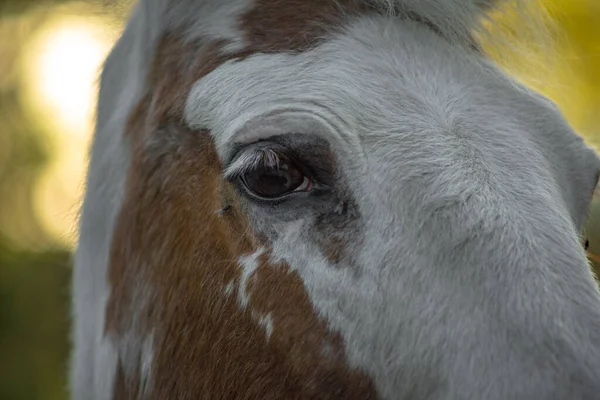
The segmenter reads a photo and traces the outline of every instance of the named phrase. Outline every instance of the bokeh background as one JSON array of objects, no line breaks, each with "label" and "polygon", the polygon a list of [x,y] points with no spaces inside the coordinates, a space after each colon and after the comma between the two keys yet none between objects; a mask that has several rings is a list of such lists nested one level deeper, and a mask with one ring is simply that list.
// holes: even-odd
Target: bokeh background
[{"label": "bokeh background", "polygon": [[[69,320],[70,254],[76,244],[76,223],[83,190],[88,148],[92,132],[98,73],[103,60],[123,28],[133,0],[66,1],[52,0],[0,0],[0,399],[66,399]],[[511,38],[509,42],[488,44],[488,51],[509,71],[555,100],[571,123],[591,144],[600,147],[600,0],[540,0],[548,8],[547,33],[544,40],[531,34],[531,20],[504,13],[501,31]],[[597,191],[588,225],[588,233],[591,244],[589,257],[600,272],[600,194]]]}]

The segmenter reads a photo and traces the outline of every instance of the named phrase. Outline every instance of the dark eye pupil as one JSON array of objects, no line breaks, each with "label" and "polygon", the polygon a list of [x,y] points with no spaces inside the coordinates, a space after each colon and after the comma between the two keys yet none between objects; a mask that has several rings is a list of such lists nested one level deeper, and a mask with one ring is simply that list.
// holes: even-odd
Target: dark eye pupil
[{"label": "dark eye pupil", "polygon": [[261,197],[270,198],[280,197],[293,191],[301,185],[304,181],[304,176],[292,163],[287,160],[281,160],[278,167],[268,167],[262,166],[248,172],[243,176],[244,183],[249,190],[256,195]]}]

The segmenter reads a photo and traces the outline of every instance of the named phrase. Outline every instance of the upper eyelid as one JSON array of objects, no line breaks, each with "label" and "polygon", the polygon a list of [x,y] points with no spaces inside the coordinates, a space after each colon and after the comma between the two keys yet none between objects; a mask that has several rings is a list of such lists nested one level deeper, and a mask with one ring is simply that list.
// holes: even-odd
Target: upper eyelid
[{"label": "upper eyelid", "polygon": [[276,166],[278,161],[284,158],[286,163],[290,162],[314,183],[319,184],[322,188],[335,186],[337,175],[337,167],[336,158],[331,150],[329,141],[313,134],[298,133],[293,135],[287,134],[275,135],[258,141],[233,143],[231,148],[223,163],[223,177],[230,181],[237,179],[250,170],[258,166],[269,166],[264,162],[265,153],[272,152],[272,158],[271,165]]},{"label": "upper eyelid", "polygon": [[267,147],[263,147],[259,148],[251,148],[246,150],[242,150],[226,168],[224,172],[225,179],[232,180],[244,174],[254,168],[260,166],[278,166],[281,160],[278,152],[271,148]]}]

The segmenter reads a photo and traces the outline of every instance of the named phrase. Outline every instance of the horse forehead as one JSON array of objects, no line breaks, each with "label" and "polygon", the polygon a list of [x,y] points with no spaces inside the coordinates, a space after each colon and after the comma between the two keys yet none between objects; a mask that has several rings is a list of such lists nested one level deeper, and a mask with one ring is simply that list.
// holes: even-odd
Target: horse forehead
[{"label": "horse forehead", "polygon": [[184,118],[191,127],[211,130],[219,151],[229,143],[236,132],[249,121],[277,109],[296,108],[315,113],[336,124],[348,135],[359,131],[389,129],[391,124],[400,122],[403,116],[411,117],[412,113],[430,114],[439,102],[461,88],[456,83],[472,81],[474,77],[458,71],[461,65],[469,64],[469,52],[452,45],[424,25],[411,21],[400,21],[372,15],[360,17],[345,27],[344,32],[336,35],[313,49],[297,53],[255,54],[241,60],[226,61],[194,83],[186,99]]},{"label": "horse forehead", "polygon": [[[535,116],[543,115],[552,121],[559,119],[559,113],[486,62],[481,55],[451,43],[423,24],[414,21],[393,19],[377,15],[365,15],[357,18],[340,32],[311,50],[295,53],[258,53],[242,59],[229,59],[193,83],[185,101],[184,118],[190,127],[210,131],[220,156],[224,156],[239,132],[252,121],[281,109],[300,110],[324,120],[334,127],[328,134],[339,136],[328,139],[355,147],[348,149],[352,158],[371,148],[380,148],[382,136],[399,137],[398,133],[411,132],[408,143],[435,142],[434,133],[443,133],[458,137],[462,143],[492,144],[511,137],[521,143],[524,139],[523,132],[541,129]],[[491,147],[480,156],[511,159],[514,155]],[[544,142],[525,143],[526,150],[536,152]],[[387,141],[386,149],[402,147],[402,141]],[[483,135],[468,135],[477,131]]]},{"label": "horse forehead", "polygon": [[[186,99],[184,116],[190,127],[211,131],[219,156],[225,158],[238,136],[252,121],[277,110],[288,108],[302,111],[326,122],[333,127],[325,133],[331,141],[344,147],[340,160],[374,168],[371,172],[390,179],[371,193],[379,193],[389,188],[397,199],[399,181],[412,177],[411,172],[435,169],[434,174],[441,177],[435,185],[415,188],[414,193],[432,192],[430,198],[439,198],[439,189],[461,191],[474,189],[478,181],[468,170],[458,168],[453,156],[477,156],[467,163],[480,165],[498,179],[497,184],[506,187],[514,185],[502,177],[510,171],[509,165],[520,165],[527,174],[554,187],[557,183],[544,158],[552,155],[541,132],[546,125],[560,122],[559,113],[528,91],[519,87],[502,73],[486,63],[479,54],[452,44],[424,25],[414,21],[401,21],[379,16],[369,15],[360,17],[345,26],[344,30],[312,49],[297,53],[256,54],[241,60],[226,61],[194,83]],[[369,188],[375,183],[360,181],[351,187],[356,192]],[[284,123],[281,130],[269,130],[273,135],[297,131]],[[568,126],[561,125],[559,135],[573,139]],[[525,185],[528,178],[512,171],[510,176],[519,175]],[[266,135],[259,128],[250,135]],[[531,140],[531,135],[537,135],[538,140]],[[294,128],[303,126],[289,122]],[[540,122],[540,115],[548,122]]]}]

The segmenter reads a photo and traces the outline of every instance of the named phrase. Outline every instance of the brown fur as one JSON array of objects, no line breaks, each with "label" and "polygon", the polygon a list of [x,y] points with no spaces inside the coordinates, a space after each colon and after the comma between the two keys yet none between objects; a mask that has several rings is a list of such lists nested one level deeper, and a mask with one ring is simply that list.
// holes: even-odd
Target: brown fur
[{"label": "brown fur", "polygon": [[346,240],[338,236],[333,235],[325,238],[324,243],[322,247],[324,251],[325,256],[330,262],[334,264],[338,264],[341,260],[343,255],[347,250],[348,244]]},{"label": "brown fur", "polygon": [[[249,280],[246,289],[250,296],[248,308],[241,308],[235,289],[229,296],[224,289],[231,281],[236,290],[240,283],[239,256],[251,254],[260,247],[237,203],[236,196],[229,184],[223,182],[220,162],[208,132],[191,131],[182,124],[182,108],[192,83],[216,67],[227,58],[221,53],[219,42],[196,46],[184,43],[172,36],[166,36],[157,52],[155,65],[149,77],[149,90],[132,115],[126,130],[132,151],[124,202],[120,211],[112,243],[109,268],[111,293],[107,307],[106,335],[117,340],[132,331],[140,340],[152,334],[155,338],[150,391],[144,394],[140,382],[140,365],[130,377],[119,366],[114,395],[114,399],[129,399],[141,396],[150,399],[278,399],[377,398],[371,379],[346,365],[342,336],[327,329],[326,323],[316,315],[300,277],[284,265],[272,265],[262,255],[260,265]],[[269,314],[274,328],[270,339],[256,317]],[[231,207],[222,217],[217,213],[225,199]]]},{"label": "brown fur", "polygon": [[[312,235],[315,239],[324,255],[332,264],[337,265],[341,262],[348,266],[353,264],[351,257],[352,253],[351,249],[359,244],[362,240],[362,233],[357,221],[357,212],[352,204],[344,204],[345,210],[340,214],[334,213],[319,216],[316,221]],[[348,234],[352,231],[352,235]]]},{"label": "brown fur", "polygon": [[[260,52],[305,51],[317,45],[346,18],[370,11],[366,3],[353,0],[255,0],[255,6],[239,17],[239,26],[244,35],[245,47],[236,53],[223,52],[224,40],[201,44],[183,42],[177,35],[169,34],[161,40],[148,81],[148,91],[131,115],[126,131],[133,152],[125,197],[114,234],[109,267],[111,294],[107,307],[106,335],[117,340],[128,332],[141,339],[154,336],[154,355],[149,393],[143,391],[139,363],[129,375],[119,364],[115,385],[114,399],[151,398],[157,399],[202,398],[213,399],[376,398],[376,393],[370,378],[346,365],[343,341],[339,334],[328,330],[324,321],[315,314],[300,277],[284,265],[271,265],[263,254],[259,266],[247,284],[250,300],[247,309],[241,309],[236,291],[227,296],[224,288],[231,282],[236,289],[240,283],[239,257],[254,252],[263,242],[253,235],[237,204],[235,192],[221,178],[221,166],[208,132],[192,132],[183,125],[183,107],[192,84],[227,60],[238,59]],[[330,261],[337,262],[343,257],[346,242],[334,235],[323,241],[323,248]],[[268,315],[274,323],[270,339],[258,319]],[[231,207],[222,217],[216,213],[225,203]]]},{"label": "brown fur", "polygon": [[239,18],[240,27],[245,36],[247,47],[255,52],[303,51],[313,47],[331,31],[339,27],[346,18],[362,14],[371,10],[363,1],[351,0],[284,0],[280,1],[264,0],[254,0],[254,6]]},{"label": "brown fur", "polygon": [[[344,22],[354,17],[378,11],[364,0],[254,0],[254,6],[240,17],[239,25],[244,35],[247,45],[243,53],[250,54],[259,52],[266,53],[289,51],[293,52],[309,50],[325,40],[328,34],[343,26]],[[441,30],[432,22],[412,13],[404,13],[400,16],[423,24],[440,36],[444,36]],[[483,52],[474,38],[470,37],[470,46],[474,51]]]}]

